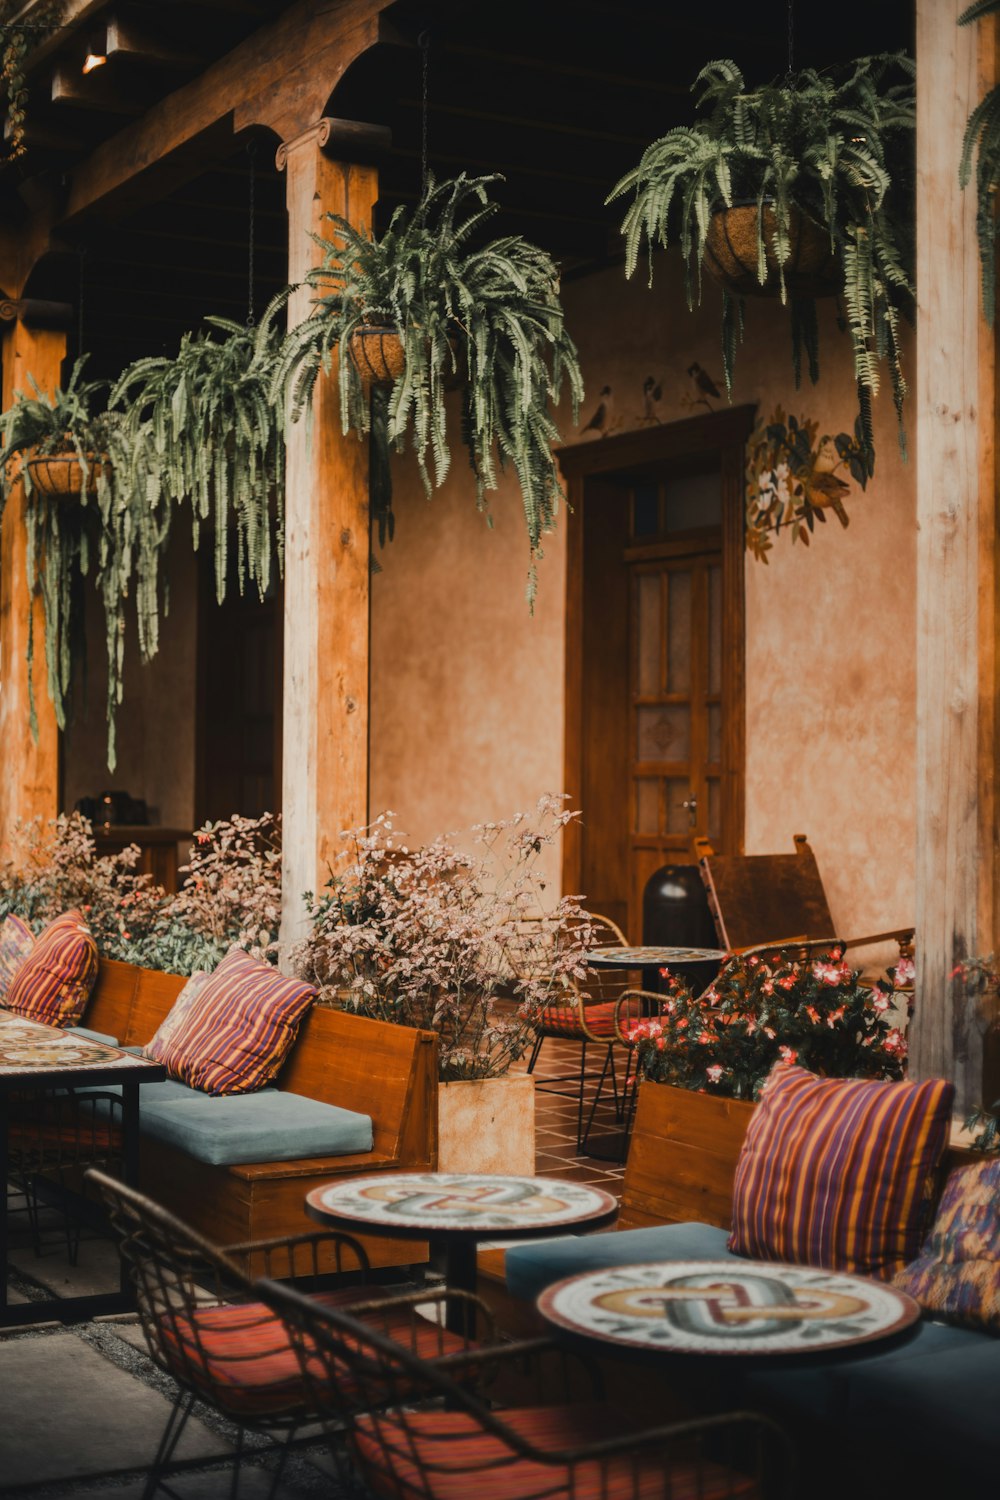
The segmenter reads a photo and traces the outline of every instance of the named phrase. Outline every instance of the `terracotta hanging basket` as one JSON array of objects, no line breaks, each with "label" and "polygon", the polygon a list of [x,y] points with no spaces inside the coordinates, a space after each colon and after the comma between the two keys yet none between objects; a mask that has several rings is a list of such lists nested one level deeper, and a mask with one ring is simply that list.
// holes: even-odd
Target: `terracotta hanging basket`
[{"label": "terracotta hanging basket", "polygon": [[[69,501],[79,498],[84,487],[82,467],[74,450],[68,450],[64,452],[36,456],[28,460],[26,466],[30,474],[32,489],[51,499]],[[95,495],[99,477],[104,467],[103,461],[94,455],[88,457],[88,470],[85,490],[88,496]]]},{"label": "terracotta hanging basket", "polygon": [[[706,240],[703,263],[706,271],[727,290],[739,296],[780,296],[780,280],[773,248],[776,230],[774,208],[765,203],[761,217],[768,275],[762,285],[758,278],[758,210],[756,202],[738,204],[716,211],[711,219]],[[813,298],[834,295],[842,285],[842,276],[836,251],[832,251],[828,231],[793,206],[789,224],[790,254],[784,269],[785,288],[789,297]]]},{"label": "terracotta hanging basket", "polygon": [[361,325],[352,333],[350,340],[350,353],[364,385],[390,385],[402,374],[405,363],[404,344],[399,334],[394,328]]}]

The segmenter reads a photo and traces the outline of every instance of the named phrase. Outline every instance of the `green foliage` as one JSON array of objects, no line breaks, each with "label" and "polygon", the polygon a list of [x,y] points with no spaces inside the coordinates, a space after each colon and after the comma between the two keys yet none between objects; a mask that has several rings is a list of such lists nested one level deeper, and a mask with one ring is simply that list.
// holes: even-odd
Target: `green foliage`
[{"label": "green foliage", "polygon": [[[621,179],[607,201],[633,195],[621,229],[626,241],[626,272],[631,277],[645,245],[652,275],[652,252],[677,234],[685,265],[689,307],[701,299],[701,266],[712,213],[741,200],[757,204],[758,278],[765,284],[768,252],[777,264],[781,299],[786,302],[785,269],[791,252],[790,223],[795,209],[826,229],[842,270],[845,322],[853,347],[863,442],[872,450],[870,401],[878,393],[880,361],[887,360],[903,445],[902,406],[906,390],[899,350],[900,317],[913,315],[911,196],[915,103],[912,62],[902,53],[859,58],[845,71],[822,73],[810,69],[749,92],[734,61],[710,61],[695,81],[701,115],[692,126],[676,127],[647,148],[638,166]],[[802,349],[807,350],[811,378],[818,374],[815,311],[811,298],[795,298],[791,305],[794,367],[798,384]],[[736,344],[742,333],[742,316],[727,293],[723,303],[723,353],[727,388],[731,390]],[[772,206],[775,220],[773,242],[765,243],[763,209]]]},{"label": "green foliage", "polygon": [[907,1047],[892,1010],[901,997],[886,980],[865,986],[835,947],[829,955],[791,962],[781,954],[730,957],[713,985],[697,997],[673,978],[659,1018],[639,1022],[632,1030],[641,1075],[659,1082],[736,1098],[755,1099],[774,1065],[795,1063],[832,1077],[901,1078]]},{"label": "green foliage", "polygon": [[0,167],[22,157],[26,150],[24,139],[28,92],[25,69],[29,51],[49,36],[56,27],[63,7],[59,0],[35,5],[27,18],[20,17],[24,7],[23,0],[0,0],[0,78],[6,98],[2,151],[0,155]]},{"label": "green foliage", "polygon": [[13,911],[37,931],[71,906],[83,910],[102,956],[181,975],[213,968],[233,945],[274,961],[280,912],[280,824],[272,814],[256,820],[238,818],[207,825],[196,833],[190,865],[180,872],[188,877],[178,893],[170,896],[147,875],[135,873],[141,850],[135,845],[114,854],[97,855],[90,823],[77,813],[60,816],[43,827],[39,820],[17,827],[13,843],[0,860],[0,921]]},{"label": "green foliage", "polygon": [[[964,134],[958,181],[964,190],[972,178],[972,162],[974,154],[977,198],[976,230],[981,264],[981,285],[984,314],[991,323],[996,319],[996,252],[997,230],[996,196],[1000,178],[1000,86],[994,86],[970,114]],[[959,16],[958,25],[969,24],[1000,9],[1000,0],[978,0]]]},{"label": "green foliage", "polygon": [[[548,254],[515,235],[481,243],[481,229],[496,210],[487,193],[496,177],[466,178],[431,186],[413,212],[399,207],[379,240],[359,232],[340,216],[330,214],[332,237],[320,239],[324,262],[306,278],[317,293],[312,314],[289,333],[273,390],[276,399],[289,392],[292,420],[298,420],[309,405],[319,373],[336,364],[343,431],[374,435],[372,511],[386,517],[390,504],[388,449],[402,450],[409,433],[427,494],[444,482],[452,460],[445,399],[448,385],[459,375],[463,384],[461,434],[475,478],[477,503],[482,511],[505,463],[513,464],[520,485],[532,559],[530,594],[543,533],[551,528],[561,491],[552,445],[559,437],[551,413],[567,380],[576,414],[583,387],[575,348],[565,329],[557,269]],[[405,366],[389,392],[375,392],[372,402],[350,354],[350,336],[364,325],[396,328],[404,342]]]},{"label": "green foliage", "polygon": [[745,544],[757,559],[766,563],[772,546],[771,535],[787,527],[793,540],[808,545],[817,524],[825,524],[829,509],[845,528],[849,523],[843,501],[851,491],[845,473],[864,490],[872,471],[873,455],[863,442],[860,417],[856,421],[854,434],[820,435],[817,421],[785,413],[779,404],[768,421],[759,422],[747,447]]}]

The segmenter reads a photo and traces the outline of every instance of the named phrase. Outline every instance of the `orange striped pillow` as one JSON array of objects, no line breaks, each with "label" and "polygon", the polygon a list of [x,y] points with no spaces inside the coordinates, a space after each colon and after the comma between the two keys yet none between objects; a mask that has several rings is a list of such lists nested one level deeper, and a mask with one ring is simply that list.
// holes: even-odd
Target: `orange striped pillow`
[{"label": "orange striped pillow", "polygon": [[28,925],[14,914],[9,914],[0,929],[0,1005],[5,1005],[10,984],[16,972],[35,945],[35,937]]},{"label": "orange striped pillow", "polygon": [[919,1083],[820,1078],[799,1067],[778,1066],[772,1073],[748,1129],[736,1170],[731,1250],[741,1255],[890,1278],[918,1254],[932,1204],[933,1176],[949,1137],[954,1088],[942,1079]]},{"label": "orange striped pillow", "polygon": [[316,998],[316,990],[307,983],[289,978],[238,949],[231,951],[192,998],[188,985],[177,999],[183,1010],[177,1019],[171,1011],[160,1030],[145,1049],[145,1055],[163,1064],[172,1078],[212,1095],[248,1093],[263,1087],[276,1075],[293,1041],[300,1022]]},{"label": "orange striped pillow", "polygon": [[98,953],[96,943],[81,913],[73,908],[55,919],[40,933],[27,957],[14,974],[7,991],[6,1006],[29,1019],[60,1027],[73,1026],[81,1020],[98,972]]}]

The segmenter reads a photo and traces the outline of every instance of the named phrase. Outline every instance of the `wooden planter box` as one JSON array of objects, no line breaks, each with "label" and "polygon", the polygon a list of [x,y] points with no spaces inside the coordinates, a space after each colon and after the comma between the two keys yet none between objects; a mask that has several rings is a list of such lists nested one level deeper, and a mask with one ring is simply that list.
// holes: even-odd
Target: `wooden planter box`
[{"label": "wooden planter box", "polygon": [[743,1138],[756,1105],[646,1081],[640,1087],[636,1118],[627,1164],[618,1229],[627,1229],[656,1224],[694,1221],[730,1228],[733,1180]]},{"label": "wooden planter box", "polygon": [[438,1083],[438,1169],[447,1172],[498,1173],[533,1177],[535,1169],[535,1108],[534,1079],[525,1073],[514,1073],[499,1078]]}]

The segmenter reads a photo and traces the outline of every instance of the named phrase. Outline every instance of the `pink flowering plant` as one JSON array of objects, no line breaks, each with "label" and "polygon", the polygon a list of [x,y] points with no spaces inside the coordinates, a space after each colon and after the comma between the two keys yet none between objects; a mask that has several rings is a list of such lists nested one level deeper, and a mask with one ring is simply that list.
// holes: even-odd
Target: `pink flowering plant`
[{"label": "pink flowering plant", "polygon": [[674,976],[657,1017],[638,1022],[632,1030],[641,1074],[655,1081],[740,1099],[755,1099],[775,1063],[798,1064],[827,1076],[897,1079],[903,1076],[907,1044],[898,1024],[898,1002],[905,998],[894,986],[894,975],[869,987],[844,959],[839,947],[825,955],[793,960],[788,954],[735,956],[728,958],[715,982],[702,994],[694,995]]},{"label": "pink flowering plant", "polygon": [[234,944],[267,958],[275,956],[280,905],[280,834],[277,820],[269,815],[257,820],[238,818],[203,827],[195,836],[190,865],[179,871],[187,879],[177,894],[167,894],[149,875],[138,872],[139,846],[101,855],[97,853],[91,824],[77,812],[43,823],[39,819],[16,827],[10,844],[0,852],[0,920],[14,912],[36,931],[71,906],[83,911],[102,957],[181,974],[212,968]]},{"label": "pink flowering plant", "polygon": [[321,1000],[385,1021],[438,1031],[441,1080],[489,1078],[504,1074],[532,1042],[534,1018],[570,981],[583,979],[591,926],[576,897],[549,902],[537,858],[572,817],[558,797],[544,796],[533,811],[470,829],[473,853],[455,847],[453,834],[412,850],[388,811],[369,825],[344,835],[345,849],[321,897],[308,899],[312,929],[292,956],[296,972],[318,986]]}]

